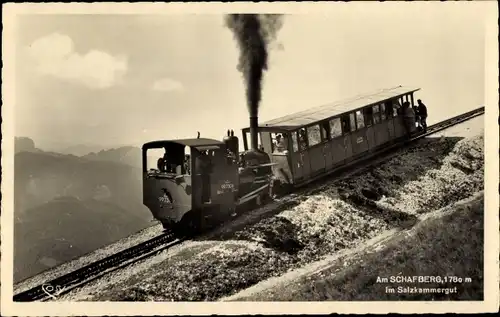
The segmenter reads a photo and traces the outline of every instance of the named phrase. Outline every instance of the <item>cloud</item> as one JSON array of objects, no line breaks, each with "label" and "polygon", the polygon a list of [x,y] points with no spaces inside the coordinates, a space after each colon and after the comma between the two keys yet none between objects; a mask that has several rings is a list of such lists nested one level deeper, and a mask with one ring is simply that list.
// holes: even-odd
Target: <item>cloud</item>
[{"label": "cloud", "polygon": [[164,78],[156,81],[153,85],[152,89],[158,91],[180,91],[184,90],[184,87],[182,83],[173,79],[168,78]]},{"label": "cloud", "polygon": [[70,36],[54,33],[36,40],[28,47],[28,53],[35,63],[36,70],[41,74],[55,77],[81,83],[91,88],[98,89],[103,89],[111,87],[121,81],[127,70],[127,59],[123,56],[114,56],[99,50],[90,50],[86,54],[82,55],[74,51],[74,44]]}]

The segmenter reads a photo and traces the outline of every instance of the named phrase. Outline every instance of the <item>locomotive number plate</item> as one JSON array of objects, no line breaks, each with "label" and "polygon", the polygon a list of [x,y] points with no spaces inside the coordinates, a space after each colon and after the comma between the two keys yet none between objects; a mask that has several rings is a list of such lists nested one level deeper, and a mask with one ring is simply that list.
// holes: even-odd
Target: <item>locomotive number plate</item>
[{"label": "locomotive number plate", "polygon": [[234,191],[234,187],[235,187],[233,183],[227,180],[220,185],[220,189],[217,189],[217,194],[220,195],[225,194],[225,193]]}]

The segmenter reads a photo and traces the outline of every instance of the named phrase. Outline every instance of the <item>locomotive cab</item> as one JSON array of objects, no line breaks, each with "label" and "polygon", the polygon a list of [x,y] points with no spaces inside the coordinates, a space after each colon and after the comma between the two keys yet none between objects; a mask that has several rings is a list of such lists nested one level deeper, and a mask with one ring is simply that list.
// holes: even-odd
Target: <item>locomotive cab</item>
[{"label": "locomotive cab", "polygon": [[[206,218],[222,216],[233,211],[236,205],[236,197],[238,190],[238,166],[227,159],[226,145],[218,140],[196,138],[198,139],[158,141],[150,142],[143,145],[143,202],[151,211],[155,219],[160,221],[165,229],[189,229],[196,230],[203,225]],[[154,157],[149,155],[152,149],[163,153],[160,157]],[[156,163],[155,167],[152,163]]]}]

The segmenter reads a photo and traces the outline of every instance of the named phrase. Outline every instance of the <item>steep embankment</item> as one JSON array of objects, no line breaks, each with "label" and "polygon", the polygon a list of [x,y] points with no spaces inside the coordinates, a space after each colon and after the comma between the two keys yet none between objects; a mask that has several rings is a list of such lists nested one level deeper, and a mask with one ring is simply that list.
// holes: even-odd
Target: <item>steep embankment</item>
[{"label": "steep embankment", "polygon": [[15,155],[15,170],[14,174],[15,196],[14,206],[15,210],[15,281],[37,274],[45,269],[79,256],[129,235],[150,225],[151,216],[142,203],[141,168],[109,161],[90,160],[74,156],[39,151],[35,152],[22,151]]},{"label": "steep embankment", "polygon": [[303,196],[296,197],[294,206],[286,208],[276,216],[264,219],[235,232],[227,232],[209,241],[189,242],[170,255],[164,254],[150,261],[151,265],[140,271],[133,269],[123,271],[114,279],[108,276],[105,283],[97,283],[83,289],[77,294],[64,297],[65,300],[82,298],[96,300],[214,300],[236,293],[259,282],[320,259],[327,255],[352,248],[388,230],[398,230],[411,227],[418,221],[417,216],[438,209],[451,203],[470,196],[482,189],[484,176],[483,139],[482,135],[470,139],[452,138],[429,138],[401,151],[400,155],[368,171],[339,182],[334,180],[330,184]]}]

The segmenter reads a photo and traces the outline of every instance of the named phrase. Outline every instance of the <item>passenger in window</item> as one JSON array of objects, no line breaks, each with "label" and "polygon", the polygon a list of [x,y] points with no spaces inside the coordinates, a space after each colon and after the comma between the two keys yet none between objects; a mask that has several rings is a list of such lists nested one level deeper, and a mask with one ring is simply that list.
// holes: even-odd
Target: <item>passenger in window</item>
[{"label": "passenger in window", "polygon": [[292,143],[293,151],[296,152],[299,150],[297,139],[297,135],[298,134],[294,133],[292,135]]},{"label": "passenger in window", "polygon": [[404,111],[404,106],[400,106],[399,102],[394,102],[393,107],[393,111],[394,111],[393,115],[394,117],[398,116],[403,115]]},{"label": "passenger in window", "polygon": [[282,135],[281,138],[280,144],[280,148],[281,148],[283,152],[287,150],[288,150],[288,139],[286,135]]},{"label": "passenger in window", "polygon": [[356,114],[356,120],[358,129],[360,129],[365,127],[365,120],[362,111],[357,111]]},{"label": "passenger in window", "polygon": [[306,133],[305,129],[301,129],[299,133],[299,140],[300,148],[301,150],[305,150],[307,148]]},{"label": "passenger in window", "polygon": [[276,137],[276,141],[274,145],[275,145],[275,153],[281,153],[285,150],[284,146],[284,142],[283,138],[281,134],[278,134]]},{"label": "passenger in window", "polygon": [[342,131],[345,133],[350,132],[349,121],[348,117],[343,117],[341,121],[342,121]]},{"label": "passenger in window", "polygon": [[418,105],[418,109],[420,122],[424,130],[424,134],[427,130],[427,125],[426,121],[428,113],[427,112],[427,108],[419,98],[417,101]]},{"label": "passenger in window", "polygon": [[375,105],[374,107],[373,105],[372,115],[374,124],[376,124],[380,122],[380,109],[379,105]]},{"label": "passenger in window", "polygon": [[191,165],[190,162],[190,156],[189,154],[185,154],[184,163],[184,169],[185,173],[189,175],[191,174],[190,165]]}]

